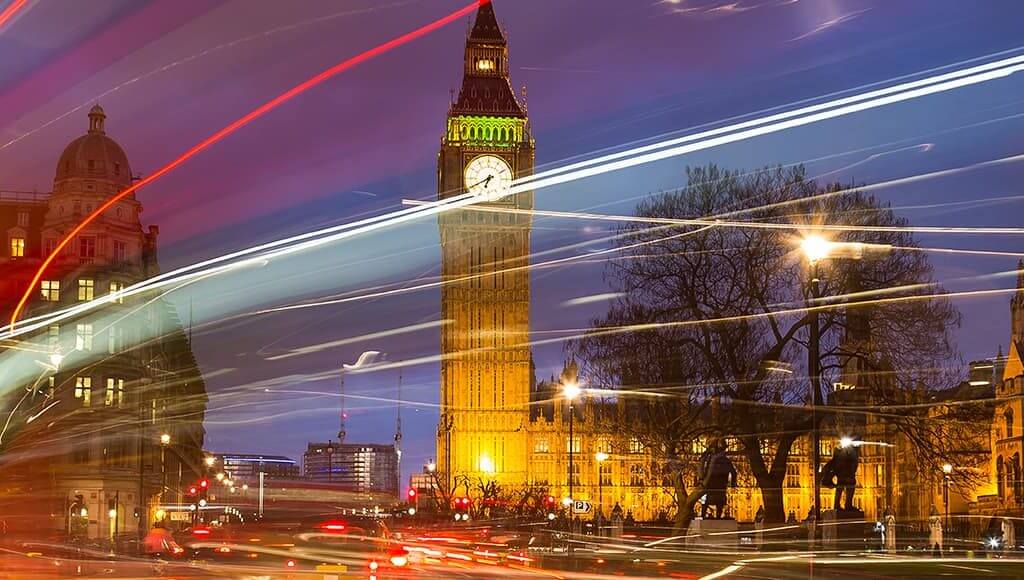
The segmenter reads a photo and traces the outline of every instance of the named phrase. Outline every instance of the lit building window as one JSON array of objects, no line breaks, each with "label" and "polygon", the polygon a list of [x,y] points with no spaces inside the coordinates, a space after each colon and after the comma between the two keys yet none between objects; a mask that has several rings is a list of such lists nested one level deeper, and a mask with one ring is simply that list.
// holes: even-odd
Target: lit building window
[{"label": "lit building window", "polygon": [[45,301],[49,301],[56,302],[60,300],[60,282],[55,280],[43,280],[41,283],[41,287],[42,299]]},{"label": "lit building window", "polygon": [[549,453],[549,443],[546,438],[542,438],[535,441],[534,446],[534,453]]},{"label": "lit building window", "polygon": [[612,453],[612,445],[610,440],[601,438],[595,446],[595,452],[610,454]]},{"label": "lit building window", "polygon": [[29,225],[29,221],[30,217],[28,212],[19,212],[17,215],[17,225],[20,227],[26,227]]},{"label": "lit building window", "polygon": [[92,324],[86,323],[79,323],[76,327],[76,350],[83,351],[91,351],[93,347],[93,329]]},{"label": "lit building window", "polygon": [[599,475],[600,485],[607,486],[612,486],[612,466],[610,462],[600,462],[599,465]]},{"label": "lit building window", "polygon": [[570,440],[567,436],[566,441],[566,448],[567,452],[580,453],[582,449],[581,438],[580,436],[575,436]]},{"label": "lit building window", "polygon": [[105,406],[116,406],[119,408],[124,406],[124,378],[108,378],[106,387]]},{"label": "lit building window", "polygon": [[91,405],[91,377],[76,377],[74,395],[76,399],[82,399],[82,406],[87,407]]},{"label": "lit building window", "polygon": [[489,59],[480,59],[477,63],[477,69],[483,71],[489,71],[495,69],[495,64],[493,60]]},{"label": "lit building window", "polygon": [[638,454],[643,453],[645,448],[643,443],[636,437],[631,437],[629,443],[629,453],[634,454]]},{"label": "lit building window", "polygon": [[24,257],[25,247],[25,239],[18,237],[12,237],[10,240],[10,257]]},{"label": "lit building window", "polygon": [[124,340],[124,330],[122,327],[111,325],[107,331],[108,343],[108,353],[113,354],[118,352],[123,348]]},{"label": "lit building window", "polygon": [[643,470],[642,466],[638,465],[630,465],[630,486],[635,487],[644,487],[644,479]]},{"label": "lit building window", "polygon": [[49,346],[54,347],[58,347],[60,343],[60,325],[49,325],[47,334],[48,338],[48,342]]},{"label": "lit building window", "polygon": [[112,281],[110,283],[110,287],[111,301],[114,302],[123,304],[124,300],[123,295],[118,294],[124,291],[125,287],[124,283]]},{"label": "lit building window", "polygon": [[95,284],[93,279],[85,278],[78,280],[78,301],[88,301],[93,299],[94,297]]}]

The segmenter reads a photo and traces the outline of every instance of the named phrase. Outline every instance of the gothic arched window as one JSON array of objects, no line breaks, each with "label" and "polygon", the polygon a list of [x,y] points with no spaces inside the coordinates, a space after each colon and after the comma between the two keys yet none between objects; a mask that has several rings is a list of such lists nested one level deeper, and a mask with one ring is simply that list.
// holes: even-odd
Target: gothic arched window
[{"label": "gothic arched window", "polygon": [[1004,414],[1004,418],[1006,434],[1006,438],[1010,438],[1014,437],[1014,418],[1012,409],[1008,409]]}]

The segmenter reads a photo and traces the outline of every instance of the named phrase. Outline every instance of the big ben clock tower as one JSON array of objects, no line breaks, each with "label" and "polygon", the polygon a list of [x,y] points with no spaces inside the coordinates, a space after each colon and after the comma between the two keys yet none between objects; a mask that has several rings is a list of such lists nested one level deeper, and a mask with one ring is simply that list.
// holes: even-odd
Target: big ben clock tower
[{"label": "big ben clock tower", "polygon": [[[442,319],[447,320],[441,336],[441,416],[438,431],[438,464],[450,484],[455,476],[466,475],[511,484],[526,482],[528,406],[532,370],[528,343],[530,290],[529,263],[531,216],[527,214],[469,208],[442,213],[439,220],[442,255]],[[525,108],[518,99],[510,83],[507,41],[495,17],[493,6],[489,2],[481,5],[466,44],[462,85],[457,100],[451,105],[438,159],[438,199],[467,193],[492,196],[509,188],[513,180],[532,174],[534,165],[534,145]],[[533,192],[525,192],[478,204],[480,208],[533,209]]]}]

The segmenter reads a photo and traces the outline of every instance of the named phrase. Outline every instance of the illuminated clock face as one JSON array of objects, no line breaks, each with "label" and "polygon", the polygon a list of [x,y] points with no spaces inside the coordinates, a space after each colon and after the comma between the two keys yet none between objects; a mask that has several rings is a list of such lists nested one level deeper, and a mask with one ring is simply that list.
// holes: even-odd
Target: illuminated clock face
[{"label": "illuminated clock face", "polygon": [[465,185],[467,192],[479,196],[497,197],[511,189],[512,173],[510,166],[502,159],[496,156],[488,155],[483,155],[473,159],[467,166],[465,170]]}]

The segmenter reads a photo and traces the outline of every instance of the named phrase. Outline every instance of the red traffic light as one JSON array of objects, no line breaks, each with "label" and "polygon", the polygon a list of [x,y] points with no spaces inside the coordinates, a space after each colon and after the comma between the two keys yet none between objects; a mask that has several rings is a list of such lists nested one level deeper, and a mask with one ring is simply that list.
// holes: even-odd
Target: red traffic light
[{"label": "red traffic light", "polygon": [[545,503],[549,505],[554,505],[556,502],[556,498],[551,495],[547,495],[545,499]]},{"label": "red traffic light", "polygon": [[199,482],[199,486],[203,489],[207,489],[209,486],[209,480],[204,478],[205,479],[200,480]]},{"label": "red traffic light", "polygon": [[415,499],[417,494],[416,490],[412,488],[411,487],[408,491],[408,495],[409,499]]},{"label": "red traffic light", "polygon": [[188,488],[188,495],[194,495],[198,494],[198,489],[196,486],[192,486]]}]

